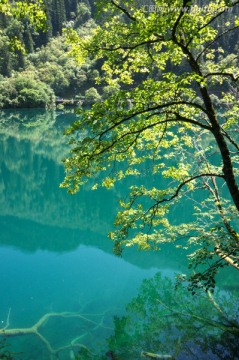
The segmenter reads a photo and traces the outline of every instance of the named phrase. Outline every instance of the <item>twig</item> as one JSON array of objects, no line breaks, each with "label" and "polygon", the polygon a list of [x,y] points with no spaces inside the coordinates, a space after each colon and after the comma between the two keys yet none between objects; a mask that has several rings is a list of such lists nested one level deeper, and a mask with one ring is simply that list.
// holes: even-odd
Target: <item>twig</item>
[{"label": "twig", "polygon": [[6,324],[4,328],[3,329],[5,330],[9,327],[10,323],[10,316],[11,312],[11,308],[10,306],[8,313],[6,321]]},{"label": "twig", "polygon": [[110,329],[109,327],[103,325],[103,320],[98,323],[78,313],[65,312],[59,313],[48,313],[42,316],[32,327],[20,328],[15,328],[9,329],[11,308],[10,308],[7,315],[6,326],[0,330],[0,336],[8,337],[28,335],[33,335],[37,336],[46,347],[49,353],[52,360],[57,359],[57,355],[58,353],[67,349],[71,349],[74,347],[85,347],[84,345],[77,342],[81,338],[86,335],[86,333],[74,339],[68,344],[64,346],[60,347],[56,349],[53,348],[50,343],[39,331],[40,328],[45,325],[50,318],[58,317],[63,318],[78,318],[95,326],[94,327],[93,330],[99,327]]}]

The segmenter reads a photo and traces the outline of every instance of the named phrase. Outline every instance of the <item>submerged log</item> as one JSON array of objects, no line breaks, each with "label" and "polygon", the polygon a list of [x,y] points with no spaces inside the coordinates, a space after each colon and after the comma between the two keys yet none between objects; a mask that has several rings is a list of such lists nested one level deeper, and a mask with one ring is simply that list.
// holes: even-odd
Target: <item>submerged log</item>
[{"label": "submerged log", "polygon": [[149,352],[142,351],[141,353],[141,357],[150,359],[154,359],[169,360],[173,360],[173,357],[171,355],[165,354],[157,354]]},{"label": "submerged log", "polygon": [[78,348],[82,348],[86,349],[86,346],[77,341],[82,337],[79,336],[71,341],[70,343],[66,345],[56,349],[54,349],[48,339],[39,332],[40,328],[47,323],[50,318],[78,318],[93,325],[94,325],[94,329],[99,327],[108,328],[108,327],[103,325],[102,322],[98,323],[78,313],[65,312],[57,313],[54,312],[45,314],[36,322],[33,326],[24,328],[9,328],[10,324],[10,316],[11,310],[10,308],[7,317],[6,324],[4,328],[0,328],[0,336],[9,337],[21,336],[28,335],[34,335],[38,337],[40,341],[44,344],[48,351],[50,356],[50,360],[54,360],[58,359],[58,354],[63,351],[69,350],[71,358],[74,353],[74,349]]}]

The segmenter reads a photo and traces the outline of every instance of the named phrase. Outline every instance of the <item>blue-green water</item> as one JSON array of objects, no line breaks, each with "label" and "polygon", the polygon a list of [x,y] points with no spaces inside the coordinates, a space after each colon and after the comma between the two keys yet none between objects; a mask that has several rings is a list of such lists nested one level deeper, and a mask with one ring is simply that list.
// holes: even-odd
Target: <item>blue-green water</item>
[{"label": "blue-green water", "polygon": [[[171,277],[177,272],[186,272],[185,256],[169,247],[165,247],[162,252],[142,253],[132,249],[119,258],[112,254],[112,244],[106,235],[111,229],[117,209],[117,201],[120,196],[120,189],[92,191],[86,187],[79,195],[71,196],[58,186],[65,176],[61,160],[69,151],[62,133],[63,129],[74,119],[75,115],[70,113],[21,110],[2,113],[0,121],[0,229],[0,328],[30,328],[46,313],[60,313],[59,317],[51,317],[38,329],[53,349],[81,343],[93,351],[107,351],[106,339],[114,333],[113,316],[122,316],[126,304],[136,295],[143,279],[152,277],[159,271],[165,276]],[[22,353],[13,358],[28,360],[50,359],[50,354],[45,343],[38,335],[29,335],[7,337],[10,351]],[[225,271],[219,280],[224,287],[237,288],[238,277],[235,272]],[[58,354],[59,359],[73,359],[73,354],[69,347]],[[63,317],[62,313],[80,314],[85,317]],[[187,209],[181,209],[181,216],[187,216]]]}]

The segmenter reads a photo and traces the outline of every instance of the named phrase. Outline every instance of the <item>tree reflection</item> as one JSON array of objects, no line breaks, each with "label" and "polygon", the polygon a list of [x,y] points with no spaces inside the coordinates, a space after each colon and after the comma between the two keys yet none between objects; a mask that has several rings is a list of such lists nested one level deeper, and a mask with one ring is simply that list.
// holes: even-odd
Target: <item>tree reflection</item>
[{"label": "tree reflection", "polygon": [[[114,318],[114,333],[108,340],[108,351],[101,359],[115,359],[119,360],[147,358],[158,359],[168,358],[180,360],[193,359],[226,359],[239,359],[239,307],[236,297],[222,291],[214,294],[201,292],[193,296],[182,285],[175,290],[175,283],[169,278],[163,277],[158,272],[153,278],[144,280],[137,295],[126,307],[125,316]],[[81,355],[78,359],[84,359]]]},{"label": "tree reflection", "polygon": [[[105,236],[109,229],[109,223],[113,218],[112,206],[116,195],[103,189],[98,197],[91,191],[87,189],[76,197],[70,197],[66,192],[59,188],[60,184],[64,177],[64,172],[62,160],[67,154],[69,150],[67,143],[68,139],[63,136],[63,132],[66,126],[76,118],[75,114],[67,111],[55,111],[33,110],[26,109],[15,111],[0,111],[0,206],[0,224],[6,222],[6,216],[8,216],[7,222],[11,221],[11,227],[6,225],[6,231],[0,240],[0,244],[12,244],[15,240],[17,246],[23,248],[29,247],[31,249],[46,248],[53,250],[52,246],[57,248],[56,241],[49,246],[48,239],[50,235],[49,229],[45,229],[46,234],[39,238],[38,232],[44,233],[43,226],[47,226],[84,231],[92,230],[92,224],[94,224],[94,232]],[[22,234],[28,228],[35,228],[30,224],[19,224],[18,219],[34,222],[39,231],[34,231],[39,240],[33,244],[31,232],[22,236],[23,247],[17,236],[10,237],[9,231]],[[74,242],[74,246],[69,245],[68,250],[76,248],[81,241],[69,240],[64,243]],[[31,244],[25,241],[27,237],[31,240]],[[104,201],[105,207],[101,208],[102,201]],[[68,245],[62,245],[66,251]],[[56,237],[52,234],[53,242]],[[108,248],[112,248],[110,243]]]},{"label": "tree reflection", "polygon": [[[107,347],[101,356],[97,348],[87,348],[80,336],[77,335],[77,346],[81,348],[80,352],[74,349],[75,343],[71,342],[72,346],[68,344],[67,348],[71,353],[71,358],[78,360],[115,360],[164,359],[187,360],[191,359],[234,360],[239,359],[239,307],[236,296],[222,291],[213,295],[209,293],[198,293],[193,297],[187,290],[181,286],[175,289],[175,282],[167,277],[162,277],[159,272],[151,279],[147,279],[142,282],[138,295],[126,306],[124,317],[114,317],[114,326],[113,333],[106,341]],[[6,354],[5,347],[0,349],[0,357]],[[9,329],[7,334],[14,336],[15,329]],[[59,359],[64,359],[59,353]],[[46,314],[42,319],[50,315]],[[21,329],[24,334],[25,329]]]}]

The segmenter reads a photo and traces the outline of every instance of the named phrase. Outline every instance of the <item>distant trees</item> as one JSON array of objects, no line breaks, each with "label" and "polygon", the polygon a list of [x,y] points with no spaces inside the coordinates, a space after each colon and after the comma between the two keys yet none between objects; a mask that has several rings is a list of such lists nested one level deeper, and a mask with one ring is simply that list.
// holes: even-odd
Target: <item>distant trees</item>
[{"label": "distant trees", "polygon": [[62,34],[63,23],[66,21],[66,13],[65,4],[64,0],[52,0],[52,3],[51,8],[52,6],[51,13],[51,20],[53,32],[53,36],[60,35]]},{"label": "distant trees", "polygon": [[34,72],[26,71],[8,79],[0,79],[0,108],[14,108],[23,107],[28,108],[51,107],[54,105],[55,99],[54,93],[50,87],[41,81],[37,78]]},{"label": "distant trees", "polygon": [[12,66],[13,58],[12,60],[12,55],[10,51],[10,41],[8,36],[1,31],[0,34],[0,55],[1,53],[0,60],[0,74],[7,77],[11,75]]},{"label": "distant trees", "polygon": [[[72,58],[67,55],[70,45],[65,43],[66,38],[62,32],[63,27],[73,27],[77,30],[79,34],[89,34],[96,26],[91,16],[91,10],[88,2],[81,2],[78,0],[67,0],[55,1],[45,0],[40,2],[40,10],[45,12],[46,17],[42,19],[42,27],[31,19],[24,6],[28,3],[23,1],[23,12],[18,11],[18,15],[14,15],[16,11],[11,7],[10,2],[6,0],[6,8],[0,7],[0,74],[3,76],[1,86],[5,85],[9,77],[10,79],[8,88],[10,92],[9,95],[4,88],[1,97],[0,107],[26,106],[33,99],[32,108],[36,103],[39,106],[49,106],[51,103],[48,98],[49,94],[40,101],[41,93],[43,96],[42,83],[48,88],[52,89],[55,95],[66,98],[74,96],[84,96],[85,92],[94,85],[94,80],[99,74],[95,67],[97,65],[87,58],[86,64],[80,65]],[[39,91],[34,90],[34,94],[30,97],[30,92],[33,91],[32,85],[24,96],[14,95],[11,90],[18,91],[15,87],[15,80],[21,72],[30,75],[31,79],[36,81],[39,86]]]},{"label": "distant trees", "polygon": [[8,35],[10,39],[18,40],[27,51],[30,52],[42,45],[46,45],[51,38],[57,36],[61,35],[66,22],[77,20],[81,25],[91,17],[91,6],[87,0],[83,1],[77,0],[40,0],[36,2],[32,0],[19,2],[12,2],[9,0],[3,0],[0,5],[0,28],[4,33],[7,28],[7,32],[9,33],[8,27],[13,25],[13,21],[17,22],[21,29],[18,28],[18,31],[13,34],[9,34]]},{"label": "distant trees", "polygon": [[87,90],[86,89],[85,96],[85,101],[87,105],[92,104],[96,102],[101,100],[101,97],[98,92],[96,88],[92,87]]}]

